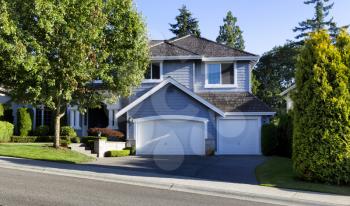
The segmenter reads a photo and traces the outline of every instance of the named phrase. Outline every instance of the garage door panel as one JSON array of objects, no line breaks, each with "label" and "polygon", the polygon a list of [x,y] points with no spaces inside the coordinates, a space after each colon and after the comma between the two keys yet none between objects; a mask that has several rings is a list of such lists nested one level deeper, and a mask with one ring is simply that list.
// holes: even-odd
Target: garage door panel
[{"label": "garage door panel", "polygon": [[136,144],[137,154],[152,155],[181,155],[185,154],[200,155],[204,154],[204,123],[202,122],[182,120],[153,120],[151,121],[139,122],[137,126],[138,130],[137,135],[137,139]]},{"label": "garage door panel", "polygon": [[220,154],[260,154],[260,139],[259,126],[258,119],[224,119],[219,121],[218,126],[218,150]]}]

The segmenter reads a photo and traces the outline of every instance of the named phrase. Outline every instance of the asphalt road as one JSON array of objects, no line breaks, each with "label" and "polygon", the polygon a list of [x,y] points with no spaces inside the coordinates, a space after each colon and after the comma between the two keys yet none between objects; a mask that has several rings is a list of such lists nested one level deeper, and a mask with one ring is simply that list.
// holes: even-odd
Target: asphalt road
[{"label": "asphalt road", "polygon": [[42,205],[95,205],[130,205],[134,206],[138,205],[143,206],[173,206],[177,205],[186,206],[194,205],[209,206],[215,205],[246,206],[266,206],[272,204],[265,204],[233,199],[179,192],[123,184],[113,183],[84,179],[61,176],[14,170],[0,168],[0,205],[4,206],[23,205],[33,205],[37,206]]}]

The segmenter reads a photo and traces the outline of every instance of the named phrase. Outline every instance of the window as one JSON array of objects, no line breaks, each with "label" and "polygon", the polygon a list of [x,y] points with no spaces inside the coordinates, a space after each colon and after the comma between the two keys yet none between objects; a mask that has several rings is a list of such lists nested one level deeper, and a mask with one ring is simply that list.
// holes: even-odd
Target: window
[{"label": "window", "polygon": [[157,81],[161,80],[161,63],[157,62],[158,63],[151,63],[145,74],[145,80],[148,81]]},{"label": "window", "polygon": [[207,64],[206,71],[206,87],[226,87],[235,86],[235,78],[234,67],[234,63],[209,63],[211,64]]}]

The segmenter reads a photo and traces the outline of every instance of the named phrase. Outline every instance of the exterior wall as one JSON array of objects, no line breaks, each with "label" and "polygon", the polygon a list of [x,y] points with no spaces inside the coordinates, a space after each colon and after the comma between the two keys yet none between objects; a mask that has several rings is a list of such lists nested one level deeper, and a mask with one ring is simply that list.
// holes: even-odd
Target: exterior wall
[{"label": "exterior wall", "polygon": [[237,87],[235,88],[205,88],[205,63],[206,62],[196,63],[195,70],[195,80],[194,91],[197,92],[207,92],[211,91],[224,92],[249,92],[250,90],[250,66],[249,62],[238,61],[236,66],[237,72]]},{"label": "exterior wall", "polygon": [[[199,117],[208,119],[208,139],[216,140],[216,122],[215,118],[216,114],[211,110],[200,103],[172,85],[168,85],[163,88],[132,109],[128,113],[128,117],[134,119],[153,116],[164,115],[183,115],[188,116]],[[134,140],[134,126],[132,122],[128,122],[128,140]]]},{"label": "exterior wall", "polygon": [[97,154],[99,158],[103,158],[105,154],[107,151],[118,150],[122,150],[125,148],[126,144],[125,142],[109,142],[105,140],[99,139],[94,141],[94,152],[97,153]]},{"label": "exterior wall", "polygon": [[193,90],[193,61],[167,61],[163,62],[163,77],[166,78],[170,76],[181,84],[185,86],[191,90]]}]

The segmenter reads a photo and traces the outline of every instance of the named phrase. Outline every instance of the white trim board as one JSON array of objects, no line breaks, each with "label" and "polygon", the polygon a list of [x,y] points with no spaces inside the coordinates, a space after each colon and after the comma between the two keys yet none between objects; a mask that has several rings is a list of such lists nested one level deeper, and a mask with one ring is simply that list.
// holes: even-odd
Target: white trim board
[{"label": "white trim board", "polygon": [[272,116],[276,114],[276,112],[225,112],[225,117],[232,116]]},{"label": "white trim board", "polygon": [[217,113],[221,116],[225,116],[224,112],[204,99],[176,81],[170,77],[165,80],[154,87],[150,90],[134,101],[116,113],[115,115],[116,119],[134,107],[139,104],[147,98],[154,94],[154,93],[158,91],[165,86],[170,83],[190,96],[209,108]]}]

